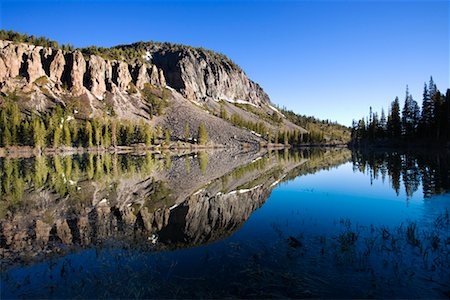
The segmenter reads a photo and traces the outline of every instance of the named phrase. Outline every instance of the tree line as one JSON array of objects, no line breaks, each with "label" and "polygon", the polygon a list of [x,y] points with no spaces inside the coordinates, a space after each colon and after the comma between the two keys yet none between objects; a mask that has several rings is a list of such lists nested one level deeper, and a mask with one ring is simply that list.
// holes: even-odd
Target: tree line
[{"label": "tree line", "polygon": [[[120,146],[131,146],[135,144],[145,144],[146,146],[161,145],[169,146],[172,140],[170,128],[163,129],[159,124],[155,129],[142,120],[138,123],[133,123],[127,120],[120,120],[107,118],[87,119],[75,119],[70,111],[59,106],[49,111],[38,114],[33,112],[23,114],[15,100],[7,99],[0,106],[0,147],[23,146],[29,146],[37,148],[58,148],[63,147],[106,148]],[[208,136],[204,124],[200,124],[198,131],[199,135],[198,140],[200,144],[207,144]]]},{"label": "tree line", "polygon": [[409,92],[408,86],[406,90],[404,103],[401,109],[398,96],[392,101],[387,116],[383,108],[380,115],[370,109],[369,116],[358,121],[353,120],[352,129],[352,143],[355,145],[380,143],[381,144],[423,143],[428,142],[436,143],[443,142],[448,142],[450,139],[450,89],[447,90],[445,95],[438,90],[431,76],[428,84],[424,84],[422,103],[421,107]]}]

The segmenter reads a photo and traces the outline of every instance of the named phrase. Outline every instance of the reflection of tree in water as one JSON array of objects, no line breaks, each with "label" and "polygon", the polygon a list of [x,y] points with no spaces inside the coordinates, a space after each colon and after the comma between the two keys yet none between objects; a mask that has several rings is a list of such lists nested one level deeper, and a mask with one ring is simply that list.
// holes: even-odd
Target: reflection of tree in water
[{"label": "reflection of tree in water", "polygon": [[393,188],[397,194],[400,192],[402,182],[407,196],[409,199],[418,189],[421,183],[423,188],[424,197],[428,198],[433,195],[445,193],[450,189],[450,156],[448,152],[429,153],[421,152],[397,152],[393,151],[389,152],[370,152],[356,151],[352,153],[353,166],[354,170],[369,174],[371,182],[380,177],[384,181],[387,175]]},{"label": "reflection of tree in water", "polygon": [[137,174],[144,177],[150,173],[155,167],[156,162],[151,155],[141,156],[108,154],[96,155],[88,154],[69,156],[57,156],[39,157],[24,159],[18,159],[0,158],[0,217],[9,209],[17,208],[25,204],[22,201],[24,192],[38,191],[42,189],[48,189],[62,197],[69,196],[72,198],[77,198],[79,189],[77,183],[89,180],[100,180],[104,182],[111,182],[115,179],[123,177],[128,177]]}]

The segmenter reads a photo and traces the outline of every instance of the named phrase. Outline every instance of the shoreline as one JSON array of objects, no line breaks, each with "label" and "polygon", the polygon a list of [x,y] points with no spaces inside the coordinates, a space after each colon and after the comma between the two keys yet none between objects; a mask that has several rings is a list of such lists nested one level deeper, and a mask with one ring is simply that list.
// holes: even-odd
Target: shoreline
[{"label": "shoreline", "polygon": [[330,147],[335,148],[344,148],[348,146],[344,144],[325,144],[321,145],[317,144],[307,145],[300,145],[266,144],[256,146],[248,144],[244,144],[239,147],[234,147],[218,144],[211,144],[209,145],[178,145],[164,146],[158,145],[146,146],[142,145],[128,146],[119,146],[106,148],[100,147],[93,147],[89,148],[81,147],[70,147],[48,148],[39,149],[29,146],[20,146],[0,147],[0,158],[27,158],[43,156],[62,155],[69,155],[89,153],[97,154],[106,153],[116,154],[133,153],[159,153],[163,152],[180,153],[193,153],[201,151],[219,150],[234,149],[239,148],[244,151],[251,149],[281,150],[282,149],[293,149]]}]

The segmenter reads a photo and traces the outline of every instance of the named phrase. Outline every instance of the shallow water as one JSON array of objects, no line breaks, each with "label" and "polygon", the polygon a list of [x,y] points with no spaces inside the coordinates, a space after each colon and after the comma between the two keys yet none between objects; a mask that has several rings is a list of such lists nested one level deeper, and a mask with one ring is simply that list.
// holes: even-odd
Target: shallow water
[{"label": "shallow water", "polygon": [[16,160],[0,160],[2,188],[1,201],[1,249],[2,253],[1,298],[100,298],[111,297],[144,298],[240,297],[251,298],[284,297],[305,298],[313,297],[342,298],[444,298],[450,296],[450,182],[448,153],[433,154],[392,152],[360,153],[342,149],[305,149],[297,151],[231,153],[226,151],[180,155],[140,154],[62,157]]}]

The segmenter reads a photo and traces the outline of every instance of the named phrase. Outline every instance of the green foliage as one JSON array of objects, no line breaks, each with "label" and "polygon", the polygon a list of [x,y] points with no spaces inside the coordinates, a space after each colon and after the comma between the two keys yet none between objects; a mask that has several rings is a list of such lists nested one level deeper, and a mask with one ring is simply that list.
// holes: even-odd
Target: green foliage
[{"label": "green foliage", "polygon": [[293,123],[305,129],[309,132],[301,134],[299,131],[298,135],[298,139],[299,143],[314,144],[343,143],[348,143],[350,140],[350,133],[349,129],[345,126],[341,125],[336,122],[332,122],[329,120],[320,120],[316,118],[309,116],[301,115],[297,114],[292,111],[284,109],[279,109],[287,119]]},{"label": "green foliage", "polygon": [[223,104],[221,102],[220,109],[220,118],[225,119],[223,120],[228,120],[228,114]]},{"label": "green foliage", "polygon": [[208,141],[208,134],[205,126],[202,122],[199,126],[198,131],[198,143],[201,145],[205,145]]},{"label": "green foliage", "polygon": [[34,35],[28,36],[25,32],[25,34],[18,33],[11,30],[8,31],[4,30],[0,30],[0,40],[7,40],[15,42],[19,42],[32,44],[38,46],[57,48],[59,47],[58,43],[56,42],[41,36],[42,37],[35,37]]},{"label": "green foliage", "polygon": [[90,121],[88,119],[85,124],[84,138],[85,146],[92,148],[93,146],[93,131],[92,126]]},{"label": "green foliage", "polygon": [[[161,91],[157,89],[150,84],[146,83],[141,93],[144,101],[146,101],[149,106],[149,113],[151,116],[156,115],[161,115],[166,107],[169,105],[167,99],[171,96],[171,91],[167,89],[163,88]],[[162,95],[158,97],[158,91]]]},{"label": "green foliage", "polygon": [[233,114],[229,120],[231,123],[239,127],[245,128],[255,132],[261,135],[261,136],[265,136],[266,135],[268,130],[263,122],[258,122],[248,121],[243,118],[239,115],[237,114]]},{"label": "green foliage", "polygon": [[207,153],[202,151],[198,153],[198,160],[200,169],[203,174],[205,174],[208,164],[209,158]]},{"label": "green foliage", "polygon": [[167,146],[170,145],[170,141],[171,133],[169,129],[166,129],[164,134],[165,142],[165,143]]},{"label": "green foliage", "polygon": [[127,89],[128,94],[136,94],[138,92],[137,88],[134,83],[130,82],[129,86],[128,87],[128,91]]}]

